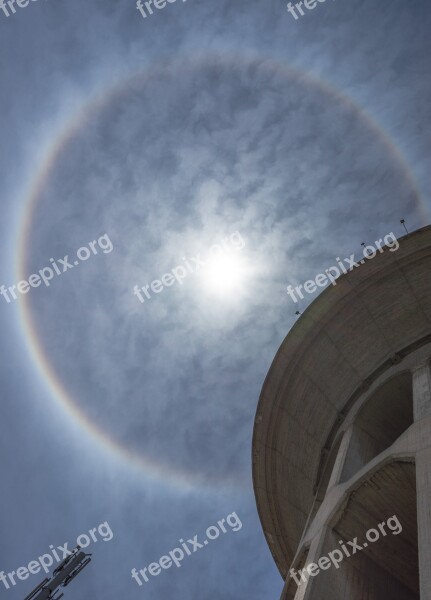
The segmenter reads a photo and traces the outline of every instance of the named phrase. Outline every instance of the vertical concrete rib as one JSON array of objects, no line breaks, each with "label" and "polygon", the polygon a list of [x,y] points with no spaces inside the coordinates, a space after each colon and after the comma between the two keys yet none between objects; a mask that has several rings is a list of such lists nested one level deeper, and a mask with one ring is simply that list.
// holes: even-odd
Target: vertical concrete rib
[{"label": "vertical concrete rib", "polygon": [[[417,508],[419,559],[420,587],[420,600],[431,600],[431,506],[430,502],[431,496],[431,447],[419,451],[416,455]],[[429,361],[413,369],[413,385],[414,419],[418,421],[431,416],[431,374]]]}]

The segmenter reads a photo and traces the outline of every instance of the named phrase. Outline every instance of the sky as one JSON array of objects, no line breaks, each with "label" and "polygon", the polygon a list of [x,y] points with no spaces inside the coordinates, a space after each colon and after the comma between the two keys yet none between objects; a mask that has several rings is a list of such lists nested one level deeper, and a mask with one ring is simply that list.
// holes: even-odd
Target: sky
[{"label": "sky", "polygon": [[[267,546],[256,509],[251,472],[252,430],[259,394],[274,355],[298,316],[318,295],[317,290],[295,303],[285,288],[302,284],[336,263],[389,234],[403,236],[402,218],[410,232],[430,223],[430,104],[431,8],[426,0],[325,0],[295,19],[281,0],[175,1],[143,17],[132,0],[34,0],[7,17],[0,9],[0,199],[0,284],[7,288],[36,275],[15,300],[10,292],[0,296],[0,397],[0,573],[14,571],[66,542],[73,548],[78,537],[106,523],[88,548],[93,562],[64,590],[66,600],[183,598],[268,600],[280,597],[283,583]],[[179,540],[206,539],[206,529],[224,518],[230,524],[218,537],[139,586],[130,570],[145,568],[180,545]],[[45,576],[39,572],[7,589],[0,580],[0,599],[22,600]]]}]

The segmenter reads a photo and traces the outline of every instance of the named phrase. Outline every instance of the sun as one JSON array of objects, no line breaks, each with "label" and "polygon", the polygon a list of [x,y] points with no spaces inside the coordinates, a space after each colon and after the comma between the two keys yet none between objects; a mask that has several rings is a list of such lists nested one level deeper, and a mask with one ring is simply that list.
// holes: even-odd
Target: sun
[{"label": "sun", "polygon": [[227,254],[210,258],[206,263],[202,273],[202,278],[205,289],[209,292],[224,297],[233,297],[240,293],[243,288],[246,276],[246,270],[244,262],[241,258],[232,254]]}]

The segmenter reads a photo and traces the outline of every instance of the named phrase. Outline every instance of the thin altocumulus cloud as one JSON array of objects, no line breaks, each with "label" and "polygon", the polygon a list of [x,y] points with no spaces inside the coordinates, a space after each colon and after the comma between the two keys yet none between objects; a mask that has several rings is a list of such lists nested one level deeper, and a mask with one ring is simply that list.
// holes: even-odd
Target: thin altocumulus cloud
[{"label": "thin altocumulus cloud", "polygon": [[[321,87],[292,73],[281,75],[272,65],[254,61],[237,65],[221,60],[166,68],[141,82],[138,77],[124,92],[115,96],[72,138],[55,165],[48,185],[42,191],[30,239],[29,266],[61,238],[68,247],[94,227],[94,218],[110,234],[116,250],[104,264],[94,264],[54,293],[43,295],[30,306],[43,337],[42,344],[75,402],[104,430],[131,450],[204,473],[238,475],[247,472],[248,454],[240,452],[235,442],[221,451],[221,439],[228,434],[233,441],[238,422],[225,423],[226,410],[251,418],[254,409],[244,398],[256,396],[272,345],[266,348],[259,342],[289,310],[282,283],[293,280],[330,253],[336,255],[352,236],[364,233],[364,222],[340,229],[335,241],[333,215],[347,213],[346,204],[362,207],[365,223],[382,197],[407,199],[416,193],[396,161],[385,153],[383,141],[353,107],[340,101]],[[236,230],[247,240],[244,257],[256,271],[246,287],[240,306],[201,293],[196,276],[189,284],[177,286],[143,307],[131,308],[123,293],[139,281],[152,281],[160,273]],[[193,427],[177,428],[177,415],[182,403],[195,403]],[[235,372],[248,373],[242,393],[237,395],[226,373],[233,363]],[[252,350],[243,348],[241,332],[245,326],[254,328]],[[48,212],[63,227],[55,228],[43,218]],[[215,387],[206,374],[216,372],[220,383]],[[70,308],[68,324],[62,320],[64,307]],[[245,351],[249,359],[245,365],[241,359]],[[67,352],[60,347],[66,338]],[[200,431],[207,431],[204,444]],[[364,179],[368,193],[364,199]],[[84,381],[77,375],[86,372]]]}]

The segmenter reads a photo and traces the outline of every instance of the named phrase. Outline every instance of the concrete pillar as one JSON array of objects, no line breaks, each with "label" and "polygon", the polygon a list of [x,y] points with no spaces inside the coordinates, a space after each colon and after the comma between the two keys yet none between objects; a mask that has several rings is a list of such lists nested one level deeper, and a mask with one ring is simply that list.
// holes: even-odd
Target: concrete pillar
[{"label": "concrete pillar", "polygon": [[[313,562],[318,560],[320,556],[323,543],[323,532],[320,532],[311,543],[303,569],[304,571],[303,578],[296,572],[296,583],[300,582],[295,595],[295,600],[307,600],[310,596],[313,583],[313,579],[306,570],[308,565]],[[293,576],[293,572],[289,576]]]},{"label": "concrete pillar", "polygon": [[[431,448],[426,448],[416,453],[416,479],[417,501],[418,536],[420,587],[420,600],[431,600],[431,506],[430,502],[431,496]],[[415,422],[431,416],[431,372],[429,362],[417,366],[413,371],[413,397]]]},{"label": "concrete pillar", "polygon": [[307,600],[311,598],[313,590],[316,587],[314,577],[307,572],[307,567],[313,563],[316,563],[322,555],[322,551],[328,530],[325,526],[312,541],[306,557],[305,563],[300,570],[303,571],[303,576],[296,570],[290,570],[286,583],[287,585],[290,579],[291,580],[291,585],[297,589],[293,600]]},{"label": "concrete pillar", "polygon": [[328,486],[328,490],[339,483],[342,479],[342,476],[344,472],[345,464],[352,436],[353,430],[353,426],[350,426],[344,433],[338,452]]},{"label": "concrete pillar", "polygon": [[429,362],[428,361],[421,364],[412,370],[413,380],[413,391],[414,413],[414,418],[415,422],[421,420],[421,419],[431,415],[431,374]]}]

